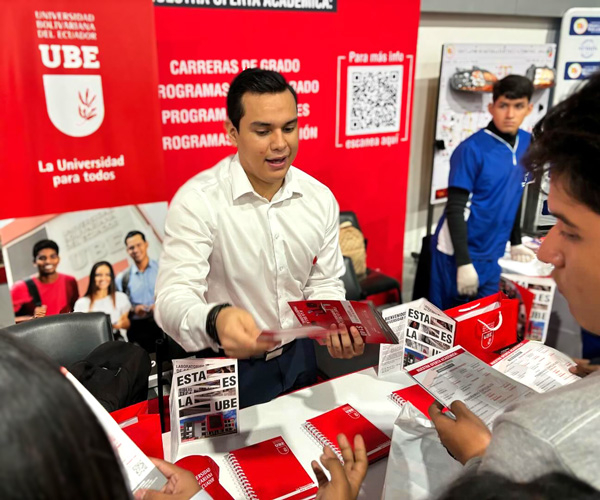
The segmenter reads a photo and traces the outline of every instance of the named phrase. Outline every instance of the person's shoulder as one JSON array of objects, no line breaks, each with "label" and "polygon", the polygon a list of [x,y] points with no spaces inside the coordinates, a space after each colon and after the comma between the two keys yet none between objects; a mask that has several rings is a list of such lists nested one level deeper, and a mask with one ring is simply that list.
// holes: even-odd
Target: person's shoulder
[{"label": "person's shoulder", "polygon": [[59,273],[59,278],[66,282],[77,282],[76,278],[70,275]]},{"label": "person's shoulder", "polygon": [[202,193],[209,193],[214,190],[219,188],[224,178],[228,176],[230,164],[233,156],[228,156],[220,161],[212,167],[198,173],[183,184],[178,190],[173,198],[172,203],[190,198],[198,197]]},{"label": "person's shoulder", "polygon": [[519,141],[520,143],[528,146],[531,141],[532,135],[531,133],[521,129],[519,129],[517,133],[518,135]]},{"label": "person's shoulder", "polygon": [[130,303],[130,301],[128,295],[123,292],[117,290],[116,292],[115,290],[115,297],[117,302],[126,303],[124,302]]},{"label": "person's shoulder", "polygon": [[293,176],[294,180],[300,187],[304,191],[308,191],[309,194],[317,194],[329,196],[333,198],[333,193],[327,186],[307,173],[292,165],[290,169]]},{"label": "person's shoulder", "polygon": [[507,422],[529,430],[533,433],[552,440],[559,439],[569,433],[578,425],[589,432],[591,428],[600,433],[600,372],[568,385],[544,394],[537,395],[514,406],[499,417],[494,426]]},{"label": "person's shoulder", "polygon": [[89,308],[90,302],[90,298],[86,296],[84,296],[77,299],[74,305],[74,312],[87,312]]}]

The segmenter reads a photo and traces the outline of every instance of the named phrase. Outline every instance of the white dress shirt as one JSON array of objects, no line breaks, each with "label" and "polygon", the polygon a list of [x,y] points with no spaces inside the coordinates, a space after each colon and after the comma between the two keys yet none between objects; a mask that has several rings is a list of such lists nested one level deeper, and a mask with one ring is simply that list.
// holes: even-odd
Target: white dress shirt
[{"label": "white dress shirt", "polygon": [[214,167],[193,177],[177,192],[169,208],[156,288],[155,318],[160,327],[190,352],[210,347],[217,351],[218,345],[205,334],[206,319],[211,308],[223,302],[248,310],[260,329],[290,328],[298,325],[288,301],[315,299],[344,300],[346,291],[340,278],[345,271],[339,243],[339,207],[331,191],[312,177],[292,166],[287,173],[283,185],[270,201],[255,192],[236,155],[224,159]]}]

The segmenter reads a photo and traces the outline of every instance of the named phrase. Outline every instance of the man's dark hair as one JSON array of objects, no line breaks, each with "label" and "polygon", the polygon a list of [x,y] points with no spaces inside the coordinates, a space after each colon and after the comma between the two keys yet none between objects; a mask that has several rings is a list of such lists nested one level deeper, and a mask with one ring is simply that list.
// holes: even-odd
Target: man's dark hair
[{"label": "man's dark hair", "polygon": [[495,102],[499,97],[503,96],[507,99],[519,99],[525,97],[530,101],[534,90],[533,83],[529,79],[524,76],[518,75],[508,75],[495,83],[493,87],[493,101]]},{"label": "man's dark hair", "polygon": [[278,94],[289,90],[292,94],[297,105],[297,96],[295,90],[291,87],[280,73],[272,71],[255,68],[250,68],[243,71],[235,77],[231,84],[227,97],[227,114],[234,127],[239,131],[239,123],[245,112],[242,103],[242,98],[245,93],[256,94]]},{"label": "man's dark hair", "polygon": [[550,473],[539,477],[529,482],[522,483],[513,481],[496,473],[487,472],[478,474],[467,474],[460,477],[436,500],[561,500],[565,499],[574,500],[600,500],[600,493],[588,484],[574,477],[561,473]]},{"label": "man's dark hair", "polygon": [[545,117],[536,124],[533,131],[532,143],[524,159],[524,165],[539,179],[546,171],[550,172],[552,180],[560,179],[563,186],[572,198],[585,205],[600,215],[600,170],[598,163],[600,156],[600,72],[597,72],[575,93],[549,110]]},{"label": "man's dark hair", "polygon": [[36,260],[38,254],[41,250],[49,248],[55,251],[58,256],[59,252],[59,248],[57,244],[52,240],[47,239],[43,239],[35,243],[34,247],[32,252],[34,261]]},{"label": "man's dark hair", "polygon": [[146,241],[145,235],[140,231],[138,230],[133,230],[129,232],[128,232],[126,236],[125,237],[124,242],[127,246],[127,243],[126,243],[128,239],[137,235],[141,236],[142,240],[145,241]]}]

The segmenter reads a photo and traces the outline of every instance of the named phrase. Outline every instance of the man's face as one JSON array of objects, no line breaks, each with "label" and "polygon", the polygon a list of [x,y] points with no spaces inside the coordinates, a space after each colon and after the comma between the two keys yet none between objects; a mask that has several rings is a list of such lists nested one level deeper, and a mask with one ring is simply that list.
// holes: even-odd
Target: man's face
[{"label": "man's face", "polygon": [[57,267],[60,261],[60,258],[56,252],[56,251],[50,248],[46,248],[39,251],[35,258],[34,262],[34,266],[38,269],[39,276],[49,276],[55,274],[57,271]]},{"label": "man's face", "polygon": [[533,104],[525,97],[517,99],[509,99],[501,95],[496,101],[488,104],[488,110],[492,116],[493,121],[495,125],[501,132],[513,135],[516,134],[525,117],[530,114],[533,108]]},{"label": "man's face", "polygon": [[298,141],[297,106],[290,90],[275,94],[255,94],[247,93],[242,96],[242,103],[245,115],[241,118],[238,131],[229,121],[226,125],[231,140],[238,150],[240,162],[256,192],[262,195],[266,193],[274,194],[282,184],[283,180],[297,153]]},{"label": "man's face", "polygon": [[146,258],[147,254],[148,242],[143,240],[140,235],[134,235],[126,240],[126,248],[129,255],[136,263],[140,263]]},{"label": "man's face", "polygon": [[570,196],[559,178],[551,183],[548,200],[550,212],[558,218],[556,226],[550,231],[539,250],[538,258],[555,266],[552,275],[569,305],[571,312],[579,324],[587,330],[600,334],[600,260],[599,256],[600,242],[600,215]]}]

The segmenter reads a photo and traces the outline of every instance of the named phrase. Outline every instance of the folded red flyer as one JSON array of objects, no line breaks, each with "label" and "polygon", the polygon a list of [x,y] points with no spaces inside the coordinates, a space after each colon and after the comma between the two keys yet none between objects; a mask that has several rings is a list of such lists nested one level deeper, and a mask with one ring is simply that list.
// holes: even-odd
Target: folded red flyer
[{"label": "folded red flyer", "polygon": [[337,441],[337,435],[343,433],[353,446],[355,434],[361,434],[365,443],[369,464],[388,456],[391,444],[390,438],[348,403],[339,407],[307,420],[302,426],[321,446],[328,445],[343,463],[343,459]]},{"label": "folded red flyer", "polygon": [[302,325],[308,325],[317,326],[329,329],[332,324],[343,324],[348,328],[353,326],[357,328],[365,343],[384,344],[398,344],[398,339],[376,308],[371,304],[366,302],[329,300],[313,300],[288,302],[294,313]]}]

